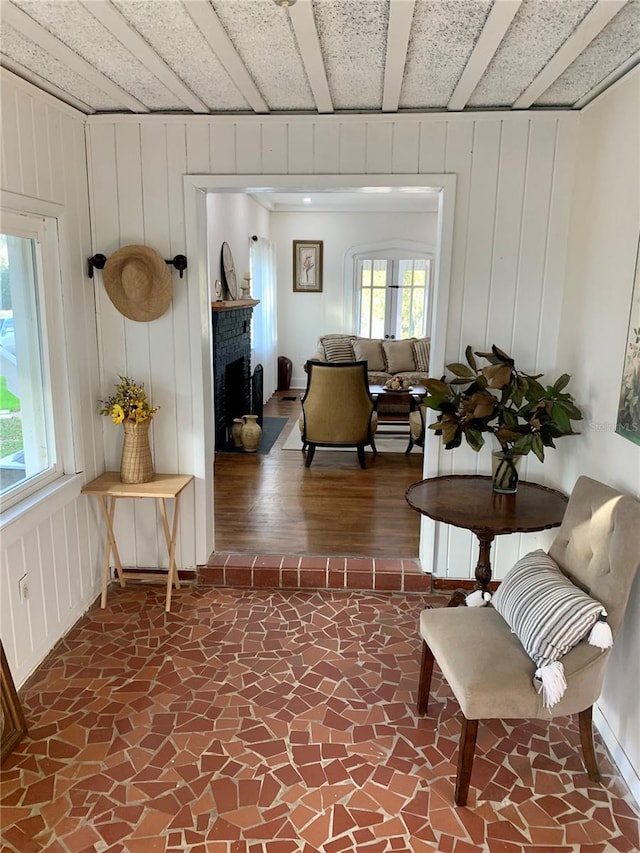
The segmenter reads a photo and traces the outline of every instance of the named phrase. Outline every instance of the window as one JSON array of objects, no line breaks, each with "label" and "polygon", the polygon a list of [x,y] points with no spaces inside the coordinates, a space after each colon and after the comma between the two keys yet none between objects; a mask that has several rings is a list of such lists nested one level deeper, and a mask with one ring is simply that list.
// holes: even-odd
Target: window
[{"label": "window", "polygon": [[399,253],[388,251],[384,253],[368,253],[368,257],[356,256],[356,334],[363,337],[382,338],[405,338],[425,336],[430,319],[430,299],[432,279],[432,256],[425,254],[419,257],[400,257]]},{"label": "window", "polygon": [[63,330],[54,328],[54,322],[60,318],[59,303],[60,292],[57,241],[57,221],[49,217],[35,216],[3,211],[0,238],[0,497],[3,510],[62,475],[60,439],[55,433],[56,413],[61,403],[54,391],[55,340],[60,338]]}]

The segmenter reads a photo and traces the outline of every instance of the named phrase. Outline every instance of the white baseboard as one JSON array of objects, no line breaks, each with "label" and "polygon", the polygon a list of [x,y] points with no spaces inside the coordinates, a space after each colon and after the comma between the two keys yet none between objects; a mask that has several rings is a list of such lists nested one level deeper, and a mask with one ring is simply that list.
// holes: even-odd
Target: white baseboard
[{"label": "white baseboard", "polygon": [[90,591],[67,612],[64,619],[57,626],[57,637],[53,638],[48,634],[43,645],[33,650],[32,654],[22,662],[22,664],[13,675],[16,690],[20,691],[30,677],[34,674],[44,661],[57,645],[101,596],[101,578],[97,575]]},{"label": "white baseboard", "polygon": [[596,703],[593,707],[593,722],[606,746],[614,763],[615,763],[620,774],[628,786],[637,806],[640,807],[640,776],[629,760],[621,745],[615,736],[606,718]]}]

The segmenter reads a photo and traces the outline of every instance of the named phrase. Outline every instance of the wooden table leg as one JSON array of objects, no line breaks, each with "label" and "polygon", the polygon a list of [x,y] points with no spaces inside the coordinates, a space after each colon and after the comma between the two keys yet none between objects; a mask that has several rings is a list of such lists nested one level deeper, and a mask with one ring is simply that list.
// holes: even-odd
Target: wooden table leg
[{"label": "wooden table leg", "polygon": [[495,534],[486,532],[476,533],[478,539],[480,544],[478,561],[475,570],[476,583],[474,589],[484,592],[489,591],[489,585],[492,575],[490,556],[491,547]]},{"label": "wooden table leg", "polygon": [[172,529],[170,531],[165,498],[159,498],[163,528],[169,556],[165,610],[166,612],[170,612],[172,587],[174,583],[176,588],[180,590],[180,585],[175,560],[175,554],[179,515],[179,500],[180,496],[178,493],[175,498]]},{"label": "wooden table leg", "polygon": [[[475,570],[475,574],[476,582],[474,586],[474,590],[489,591],[489,583],[491,579],[492,573],[490,558],[491,545],[494,538],[494,534],[483,532],[482,534],[476,533],[480,545],[478,561]],[[446,607],[453,607],[464,606],[466,603],[467,592],[463,589],[458,589],[453,592]]]},{"label": "wooden table leg", "polygon": [[106,496],[100,495],[99,499],[106,527],[106,538],[103,562],[101,605],[102,610],[106,607],[107,591],[109,580],[109,560],[111,552],[113,553],[117,576],[119,580],[121,587],[125,587],[125,581],[122,566],[113,528],[113,522],[115,510],[116,498],[112,496],[111,500]]},{"label": "wooden table leg", "polygon": [[[110,541],[107,532],[105,540],[102,576],[101,605],[102,610],[106,607],[107,595],[109,580],[110,546]],[[106,498],[100,497],[99,501],[101,506],[101,510],[106,522],[108,519],[108,511],[106,505],[105,507]]]}]

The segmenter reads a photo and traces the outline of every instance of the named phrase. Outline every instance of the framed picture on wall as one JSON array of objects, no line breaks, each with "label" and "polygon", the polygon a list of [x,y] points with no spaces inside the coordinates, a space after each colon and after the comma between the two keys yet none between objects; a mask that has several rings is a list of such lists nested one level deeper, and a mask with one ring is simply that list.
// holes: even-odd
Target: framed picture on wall
[{"label": "framed picture on wall", "polygon": [[640,445],[640,241],[639,241],[632,294],[628,332],[624,361],[616,426],[617,433]]},{"label": "framed picture on wall", "polygon": [[323,241],[311,241],[293,240],[293,292],[322,292],[323,258]]}]

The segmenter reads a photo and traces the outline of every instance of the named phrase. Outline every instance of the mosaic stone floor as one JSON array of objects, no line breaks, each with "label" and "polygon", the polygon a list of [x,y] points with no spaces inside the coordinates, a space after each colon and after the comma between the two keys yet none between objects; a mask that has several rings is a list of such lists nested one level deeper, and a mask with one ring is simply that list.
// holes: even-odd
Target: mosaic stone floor
[{"label": "mosaic stone floor", "polygon": [[425,603],[442,604],[438,596],[367,591],[184,588],[175,595],[171,614],[163,613],[163,587],[130,585],[124,590],[111,587],[108,609],[92,608],[53,652],[28,685],[23,702],[31,733],[6,761],[1,774],[2,850],[19,853],[162,852],[215,853],[473,853],[578,853],[628,853],[639,849],[638,813],[600,742],[597,747],[603,785],[590,784],[581,764],[577,726],[567,718],[555,723],[481,724],[468,808],[451,806],[459,726],[458,706],[436,671],[429,717],[417,719],[414,709],[419,657],[418,614]]}]

